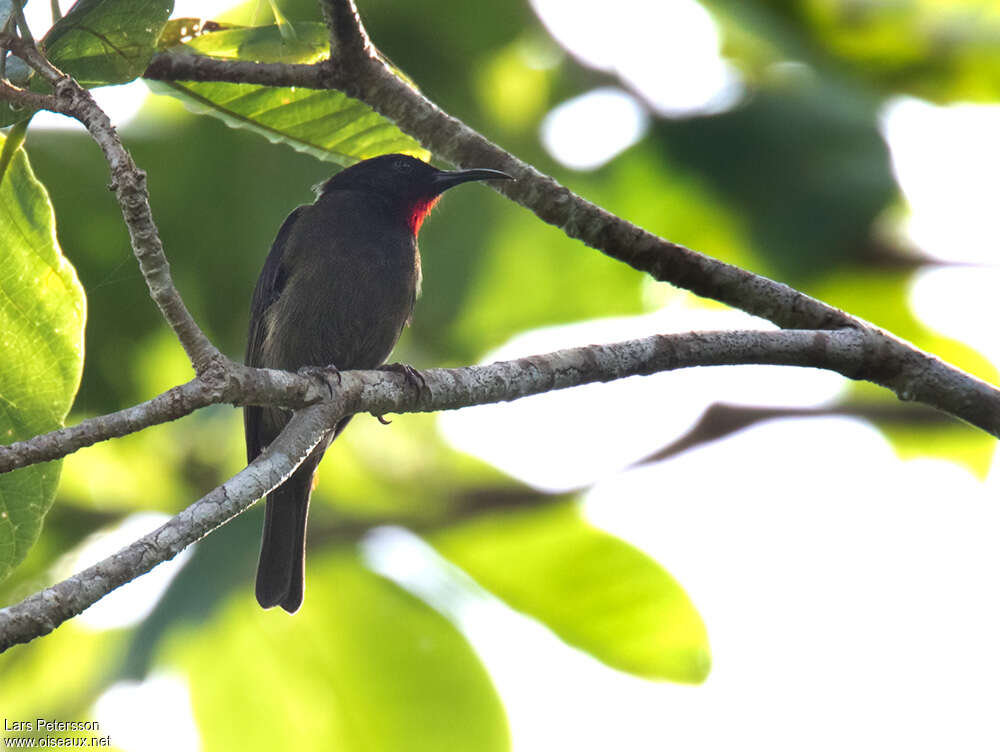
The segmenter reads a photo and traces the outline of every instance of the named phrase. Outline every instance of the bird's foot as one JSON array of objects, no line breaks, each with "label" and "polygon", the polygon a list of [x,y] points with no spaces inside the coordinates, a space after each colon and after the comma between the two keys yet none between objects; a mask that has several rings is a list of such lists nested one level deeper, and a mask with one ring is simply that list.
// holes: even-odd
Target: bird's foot
[{"label": "bird's foot", "polygon": [[298,369],[297,374],[306,377],[316,379],[325,385],[329,391],[331,400],[334,395],[333,379],[335,376],[338,388],[342,382],[340,370],[332,364],[327,366],[304,366]]},{"label": "bird's foot", "polygon": [[[403,375],[407,382],[411,385],[416,387],[420,393],[427,388],[426,381],[419,371],[407,364],[399,363],[392,363],[379,366],[376,370],[399,373]],[[389,425],[391,421],[373,413],[373,416],[377,418],[382,425]]]},{"label": "bird's foot", "polygon": [[407,382],[421,391],[427,389],[426,381],[420,372],[410,365],[401,363],[392,363],[379,366],[377,370],[400,373],[404,376]]}]

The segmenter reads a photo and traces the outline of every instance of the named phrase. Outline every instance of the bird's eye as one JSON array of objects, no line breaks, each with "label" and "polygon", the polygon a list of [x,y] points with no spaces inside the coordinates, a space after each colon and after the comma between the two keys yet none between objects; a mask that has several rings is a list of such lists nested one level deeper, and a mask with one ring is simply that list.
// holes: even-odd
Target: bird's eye
[{"label": "bird's eye", "polygon": [[412,165],[409,161],[405,160],[396,160],[393,165],[396,170],[402,172],[407,172],[412,169]]}]

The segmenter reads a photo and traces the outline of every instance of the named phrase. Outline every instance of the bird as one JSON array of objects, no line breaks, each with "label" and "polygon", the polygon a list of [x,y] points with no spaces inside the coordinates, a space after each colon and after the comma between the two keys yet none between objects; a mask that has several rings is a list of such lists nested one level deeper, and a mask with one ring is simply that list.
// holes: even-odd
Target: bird
[{"label": "bird", "polygon": [[[445,190],[470,181],[512,179],[504,172],[486,168],[445,171],[406,154],[390,154],[359,161],[317,186],[315,203],[295,208],[280,227],[263,266],[252,297],[245,363],[249,366],[297,371],[328,367],[332,371],[378,368],[385,362],[410,318],[420,289],[421,273],[417,236],[424,221]],[[350,421],[350,415],[331,429],[290,477],[268,495],[255,588],[256,599],[262,608],[280,607],[294,614],[302,604],[304,589],[304,555],[308,509],[317,466],[328,447]],[[277,407],[248,406],[243,409],[248,464],[262,453],[291,419],[291,412]]]}]

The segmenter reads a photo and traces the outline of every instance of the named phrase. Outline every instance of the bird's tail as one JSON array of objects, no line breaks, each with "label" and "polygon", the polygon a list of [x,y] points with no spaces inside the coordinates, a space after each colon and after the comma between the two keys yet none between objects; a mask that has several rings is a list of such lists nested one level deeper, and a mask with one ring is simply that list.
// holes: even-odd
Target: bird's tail
[{"label": "bird's tail", "polygon": [[261,607],[268,608],[279,605],[290,614],[296,612],[303,601],[306,524],[313,480],[318,461],[308,458],[285,483],[268,495],[256,584],[256,597]]}]

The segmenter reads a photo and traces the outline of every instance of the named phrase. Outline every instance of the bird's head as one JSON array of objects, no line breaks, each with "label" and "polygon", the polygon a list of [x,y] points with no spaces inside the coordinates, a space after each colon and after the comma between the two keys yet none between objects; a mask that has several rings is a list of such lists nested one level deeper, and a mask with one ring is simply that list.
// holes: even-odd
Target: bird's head
[{"label": "bird's head", "polygon": [[389,154],[365,160],[343,170],[319,186],[319,195],[338,190],[354,190],[369,191],[397,203],[406,214],[411,228],[416,235],[424,220],[445,190],[465,182],[494,179],[513,179],[509,175],[497,170],[482,168],[451,171],[440,170],[418,159],[402,154]]}]

